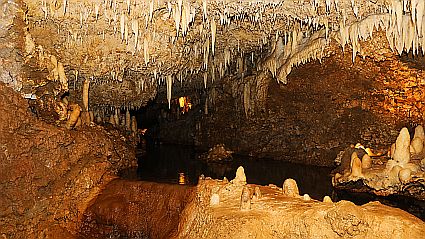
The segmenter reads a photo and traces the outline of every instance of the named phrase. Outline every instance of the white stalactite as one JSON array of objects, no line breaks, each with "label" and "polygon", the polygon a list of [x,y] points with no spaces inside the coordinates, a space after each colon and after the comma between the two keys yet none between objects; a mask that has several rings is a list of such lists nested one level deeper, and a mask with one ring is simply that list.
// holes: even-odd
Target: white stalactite
[{"label": "white stalactite", "polygon": [[216,23],[214,19],[215,18],[211,18],[210,24],[211,32],[211,41],[212,47],[211,45],[212,55],[216,54],[215,53],[216,37]]},{"label": "white stalactite", "polygon": [[168,108],[171,109],[171,92],[173,85],[173,75],[167,75],[167,78],[165,80],[167,87],[167,96],[168,104]]}]

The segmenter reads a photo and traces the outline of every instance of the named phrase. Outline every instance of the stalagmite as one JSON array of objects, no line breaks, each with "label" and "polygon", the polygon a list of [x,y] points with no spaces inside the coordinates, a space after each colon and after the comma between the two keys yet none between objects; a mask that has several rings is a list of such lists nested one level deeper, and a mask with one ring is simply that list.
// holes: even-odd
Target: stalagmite
[{"label": "stalagmite", "polygon": [[90,122],[94,122],[95,119],[93,111],[89,111],[88,113],[89,113]]},{"label": "stalagmite", "polygon": [[71,111],[68,121],[66,123],[66,128],[68,129],[72,129],[76,124],[79,118],[81,110],[81,107],[77,104],[72,104],[70,105]]},{"label": "stalagmite", "polygon": [[109,123],[113,125],[114,127],[116,124],[114,114],[111,114],[109,119]]},{"label": "stalagmite", "polygon": [[303,196],[303,200],[306,201],[311,201],[311,196],[310,198],[309,194],[304,194]]},{"label": "stalagmite", "polygon": [[257,185],[254,190],[253,200],[255,197],[255,200],[258,200],[262,198],[262,194],[260,189]]},{"label": "stalagmite", "polygon": [[401,169],[399,172],[399,176],[398,174],[400,182],[405,183],[407,183],[411,178],[411,170],[407,168],[405,169]]},{"label": "stalagmite", "polygon": [[80,117],[78,117],[77,121],[74,127],[80,127],[82,124],[81,114]]},{"label": "stalagmite", "polygon": [[351,160],[351,165],[350,163],[351,169],[350,173],[351,171],[350,177],[355,178],[361,177],[363,176],[362,171],[362,163],[360,159],[357,155],[358,154],[354,152],[352,155]]},{"label": "stalagmite", "polygon": [[398,165],[394,165],[390,170],[388,174],[388,177],[390,185],[396,184],[400,182],[399,175],[399,173],[402,169],[403,168]]},{"label": "stalagmite", "polygon": [[411,142],[411,147],[413,150],[413,152],[411,153],[417,154],[421,154],[423,150],[424,146],[424,144],[425,136],[423,127],[420,125],[415,128],[415,132],[414,137]]},{"label": "stalagmite", "polygon": [[239,166],[236,172],[236,175],[234,179],[230,181],[232,182],[231,183],[235,185],[240,186],[246,185],[246,177],[244,172],[244,168],[241,166]]},{"label": "stalagmite", "polygon": [[399,136],[397,138],[395,146],[394,159],[397,163],[404,164],[409,163],[410,159],[410,136],[407,128],[403,128],[400,132]]},{"label": "stalagmite", "polygon": [[367,154],[365,154],[362,158],[361,162],[361,166],[363,169],[367,169],[371,168],[372,164],[372,160],[370,156]]},{"label": "stalagmite", "polygon": [[323,202],[326,203],[333,203],[332,199],[328,196],[326,196],[323,198]]},{"label": "stalagmite", "polygon": [[283,184],[283,193],[285,196],[292,197],[298,197],[299,195],[299,190],[296,181],[293,179],[289,178],[285,180]]},{"label": "stalagmite", "polygon": [[251,194],[249,189],[248,186],[244,186],[242,191],[241,198],[241,205],[240,207],[242,211],[246,211],[251,209]]}]

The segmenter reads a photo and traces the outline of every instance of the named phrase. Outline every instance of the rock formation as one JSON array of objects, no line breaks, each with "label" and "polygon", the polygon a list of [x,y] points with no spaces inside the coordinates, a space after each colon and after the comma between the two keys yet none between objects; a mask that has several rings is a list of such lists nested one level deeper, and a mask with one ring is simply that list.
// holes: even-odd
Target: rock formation
[{"label": "rock formation", "polygon": [[[196,199],[190,202],[183,211],[182,218],[178,231],[177,238],[318,238],[334,238],[347,237],[370,238],[421,238],[425,230],[425,225],[423,221],[401,210],[382,205],[378,202],[373,202],[360,206],[348,201],[341,201],[334,203],[325,203],[331,201],[329,197],[322,202],[315,200],[306,200],[301,197],[295,197],[289,198],[280,192],[279,188],[270,186],[245,185],[243,191],[248,195],[248,188],[259,187],[263,195],[261,200],[251,201],[250,210],[240,211],[241,196],[242,190],[230,190],[234,186],[226,181],[207,179],[201,181],[195,190]],[[219,205],[210,206],[209,200],[211,189],[218,187],[223,199]]]},{"label": "rock formation", "polygon": [[395,145],[395,149],[393,158],[396,163],[402,165],[409,163],[410,159],[410,137],[409,132],[407,128],[402,128],[399,135],[397,138]]},{"label": "rock formation", "polygon": [[283,193],[285,196],[292,197],[299,197],[299,190],[296,181],[293,179],[289,179],[291,178],[287,179],[286,179],[283,184]]},{"label": "rock formation", "polygon": [[230,181],[232,182],[231,183],[237,186],[241,186],[246,185],[246,177],[244,172],[244,168],[241,166],[239,166],[236,172],[236,175],[234,179]]},{"label": "rock formation", "polygon": [[[425,185],[424,180],[425,176],[425,172],[421,166],[421,160],[416,158],[422,154],[423,142],[423,130],[422,126],[417,126],[415,130],[415,136],[412,142],[416,145],[410,145],[410,137],[407,128],[403,128],[400,132],[395,144],[392,144],[389,155],[393,158],[388,158],[385,156],[380,156],[368,157],[364,156],[362,161],[356,157],[353,157],[350,175],[335,174],[333,178],[333,185],[341,189],[370,192],[379,195],[385,196],[393,194],[398,194],[423,200],[425,197]],[[356,181],[365,187],[355,186]]]},{"label": "rock formation", "polygon": [[[135,158],[133,145],[120,139],[120,134],[115,131],[107,132],[101,127],[90,127],[83,130],[70,130],[46,123],[34,116],[28,109],[28,102],[11,88],[0,82],[0,172],[0,218],[0,235],[5,238],[73,238],[78,231],[82,219],[82,215],[89,205],[91,200],[97,197],[104,186],[114,178],[119,170],[137,165]],[[75,123],[75,112],[79,113],[81,107],[76,104],[67,125],[71,129]]]}]

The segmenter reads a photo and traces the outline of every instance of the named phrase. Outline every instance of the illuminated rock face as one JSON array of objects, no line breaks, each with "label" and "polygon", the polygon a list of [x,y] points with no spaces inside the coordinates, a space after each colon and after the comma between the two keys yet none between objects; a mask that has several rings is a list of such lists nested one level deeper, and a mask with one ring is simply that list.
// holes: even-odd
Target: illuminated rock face
[{"label": "illuminated rock face", "polygon": [[[385,206],[376,201],[359,206],[347,201],[340,201],[335,203],[327,196],[323,202],[311,199],[307,196],[301,197],[288,197],[281,192],[279,188],[269,186],[247,185],[236,190],[232,184],[221,180],[206,179],[201,180],[195,191],[196,199],[190,202],[182,213],[181,220],[178,231],[177,238],[315,238],[334,238],[347,237],[370,238],[420,238],[425,231],[424,222],[401,210]],[[250,204],[250,210],[240,210],[241,196],[247,187],[252,190],[258,186],[262,192],[262,198],[258,200],[252,200]],[[219,205],[211,206],[208,200],[213,190],[218,187],[221,200]],[[393,230],[396,224],[397,230]],[[380,226],[375,226],[377,222]]]}]

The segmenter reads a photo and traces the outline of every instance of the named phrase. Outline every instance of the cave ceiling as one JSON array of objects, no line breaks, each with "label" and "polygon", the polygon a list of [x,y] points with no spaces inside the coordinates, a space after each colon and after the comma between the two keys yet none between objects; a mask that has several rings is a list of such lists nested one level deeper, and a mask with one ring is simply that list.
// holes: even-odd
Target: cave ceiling
[{"label": "cave ceiling", "polygon": [[[349,47],[355,60],[356,55],[373,55],[377,59],[383,58],[390,53],[398,54],[411,51],[418,54],[425,45],[424,1],[418,0],[266,0],[261,1],[201,0],[192,1],[180,0],[120,0],[25,0],[21,3],[24,34],[24,56],[26,64],[32,67],[29,75],[43,74],[45,81],[31,80],[33,86],[51,81],[60,82],[60,92],[69,91],[70,95],[80,95],[83,80],[90,80],[90,105],[138,108],[156,95],[159,84],[168,91],[170,96],[173,83],[182,82],[188,85],[208,86],[214,80],[236,72],[243,72],[250,68],[269,75],[283,84],[287,83],[287,77],[292,68],[313,60],[317,60]],[[362,41],[372,41],[372,47],[363,47]],[[384,32],[373,42],[376,31]]]}]

